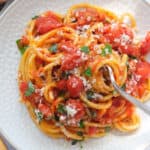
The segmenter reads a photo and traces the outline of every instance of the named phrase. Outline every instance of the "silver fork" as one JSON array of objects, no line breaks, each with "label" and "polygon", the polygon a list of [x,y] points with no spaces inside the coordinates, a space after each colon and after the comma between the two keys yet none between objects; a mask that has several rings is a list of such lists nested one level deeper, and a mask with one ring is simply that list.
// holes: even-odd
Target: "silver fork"
[{"label": "silver fork", "polygon": [[114,77],[114,75],[111,67],[110,66],[106,66],[108,70],[111,82],[113,86],[118,93],[120,93],[121,97],[122,96],[129,101],[141,109],[146,113],[149,115],[150,115],[150,107],[147,106],[135,98],[128,94],[116,84]]}]

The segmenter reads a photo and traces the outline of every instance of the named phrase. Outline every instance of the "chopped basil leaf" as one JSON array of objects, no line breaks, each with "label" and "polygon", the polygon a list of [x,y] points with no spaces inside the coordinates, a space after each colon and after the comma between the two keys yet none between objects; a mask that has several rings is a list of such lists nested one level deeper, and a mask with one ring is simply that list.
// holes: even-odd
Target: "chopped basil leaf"
[{"label": "chopped basil leaf", "polygon": [[25,92],[25,96],[30,96],[34,93],[35,89],[34,86],[31,81],[28,83],[28,87],[26,91]]},{"label": "chopped basil leaf", "polygon": [[66,109],[64,105],[63,104],[59,104],[57,110],[59,113],[64,114],[66,113]]},{"label": "chopped basil leaf", "polygon": [[38,123],[40,123],[44,116],[43,116],[42,112],[41,112],[37,109],[34,110]]},{"label": "chopped basil leaf", "polygon": [[85,126],[83,121],[82,119],[79,123],[79,127],[82,128],[86,127]]},{"label": "chopped basil leaf", "polygon": [[85,70],[84,74],[89,77],[92,76],[92,72],[90,67],[89,67]]},{"label": "chopped basil leaf", "polygon": [[126,89],[126,84],[123,84],[121,88],[124,90]]},{"label": "chopped basil leaf", "polygon": [[32,20],[39,18],[38,14],[37,16],[36,14],[33,18],[32,16]]},{"label": "chopped basil leaf", "polygon": [[83,132],[79,131],[78,130],[77,135],[82,136],[83,136]]},{"label": "chopped basil leaf", "polygon": [[93,99],[94,92],[89,90],[86,92],[87,99],[91,100],[92,99]]},{"label": "chopped basil leaf", "polygon": [[20,40],[19,38],[16,42],[18,48],[21,54],[23,55],[26,50],[28,47],[29,46],[21,46],[20,41]]},{"label": "chopped basil leaf", "polygon": [[76,145],[79,141],[80,140],[72,140],[72,144],[71,142],[72,145]]},{"label": "chopped basil leaf", "polygon": [[101,54],[102,56],[106,56],[107,54],[111,54],[112,52],[112,46],[110,44],[106,44],[104,48],[102,50]]},{"label": "chopped basil leaf", "polygon": [[58,48],[58,45],[56,44],[52,44],[50,48],[48,50],[52,52],[52,53],[56,53]]},{"label": "chopped basil leaf", "polygon": [[90,52],[89,47],[88,46],[84,46],[80,48],[81,51],[87,54]]},{"label": "chopped basil leaf", "polygon": [[110,132],[111,128],[112,127],[107,126],[106,128],[105,126],[105,132]]}]

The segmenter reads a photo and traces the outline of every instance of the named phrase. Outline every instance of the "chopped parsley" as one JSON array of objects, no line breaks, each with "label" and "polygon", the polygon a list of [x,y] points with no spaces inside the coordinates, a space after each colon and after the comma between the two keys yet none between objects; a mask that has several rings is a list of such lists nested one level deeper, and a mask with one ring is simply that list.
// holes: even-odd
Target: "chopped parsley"
[{"label": "chopped parsley", "polygon": [[111,128],[112,127],[107,126],[106,128],[105,126],[105,132],[110,132]]},{"label": "chopped parsley", "polygon": [[32,17],[32,20],[34,20],[40,17],[38,15],[34,15],[36,16]]},{"label": "chopped parsley", "polygon": [[34,86],[31,81],[29,82],[28,83],[28,87],[26,91],[25,92],[25,96],[27,96],[27,97],[32,95],[33,94],[35,90]]},{"label": "chopped parsley", "polygon": [[82,128],[86,127],[85,126],[83,121],[82,119],[79,123],[79,127]]},{"label": "chopped parsley", "polygon": [[84,74],[88,77],[92,76],[92,72],[90,67],[89,67],[85,70]]},{"label": "chopped parsley", "polygon": [[93,99],[94,92],[89,90],[86,92],[87,99],[91,100],[92,99]]},{"label": "chopped parsley", "polygon": [[80,48],[81,52],[85,52],[84,53],[88,54],[90,51],[88,46],[84,46]]},{"label": "chopped parsley", "polygon": [[22,39],[18,39],[16,42],[18,48],[22,56],[26,50],[28,47],[29,46],[22,46],[20,42],[21,40]]},{"label": "chopped parsley", "polygon": [[37,109],[34,110],[38,123],[40,123],[44,116],[43,116],[42,112],[41,112]]},{"label": "chopped parsley", "polygon": [[101,54],[102,56],[106,56],[107,54],[111,54],[112,52],[112,46],[109,44],[105,44],[105,46],[102,50]]},{"label": "chopped parsley", "polygon": [[58,45],[57,44],[53,44],[47,49],[53,53],[56,53],[58,48]]},{"label": "chopped parsley", "polygon": [[58,112],[62,114],[66,114],[66,108],[63,104],[59,104],[57,110]]}]

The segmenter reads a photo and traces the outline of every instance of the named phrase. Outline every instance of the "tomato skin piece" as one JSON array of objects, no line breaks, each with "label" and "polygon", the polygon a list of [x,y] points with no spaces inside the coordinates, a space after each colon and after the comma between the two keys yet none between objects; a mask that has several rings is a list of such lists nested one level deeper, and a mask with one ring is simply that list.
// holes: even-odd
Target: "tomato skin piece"
[{"label": "tomato skin piece", "polygon": [[141,55],[146,55],[149,51],[150,53],[150,30],[146,35],[145,39],[141,42],[140,51],[141,51]]},{"label": "tomato skin piece", "polygon": [[66,106],[68,106],[76,110],[77,112],[73,117],[77,122],[81,120],[81,118],[82,120],[85,114],[85,109],[83,103],[81,101],[74,99],[70,99],[66,102]]},{"label": "tomato skin piece", "polygon": [[50,31],[51,30],[62,26],[62,23],[58,17],[53,13],[49,11],[49,12],[46,13],[46,16],[40,16],[40,17],[36,19],[35,24],[36,29],[37,33],[41,35],[42,34],[44,34]]},{"label": "tomato skin piece", "polygon": [[97,133],[98,132],[98,128],[96,127],[89,127],[88,130],[88,135],[93,135]]},{"label": "tomato skin piece", "polygon": [[136,74],[141,76],[141,80],[145,80],[149,78],[150,78],[150,63],[146,62],[138,62],[136,66],[136,71],[135,72]]},{"label": "tomato skin piece", "polygon": [[67,84],[66,80],[60,80],[59,82],[58,80],[57,87],[59,90],[66,90],[67,88],[66,82]]},{"label": "tomato skin piece", "polygon": [[77,48],[69,41],[63,41],[63,42],[59,44],[59,50],[64,52],[67,53],[71,54],[76,52],[77,50]]},{"label": "tomato skin piece", "polygon": [[43,113],[42,114],[46,117],[48,117],[52,116],[52,114],[50,108],[45,104],[39,104],[38,107],[39,111]]},{"label": "tomato skin piece", "polygon": [[78,97],[83,90],[84,90],[84,86],[82,81],[79,77],[75,76],[70,76],[68,80],[67,81],[67,88],[71,97]]},{"label": "tomato skin piece", "polygon": [[104,21],[105,19],[105,15],[104,14],[100,14],[95,10],[91,8],[87,8],[83,10],[80,10],[76,11],[74,15],[77,20],[78,25],[81,25],[88,24],[93,21]]},{"label": "tomato skin piece", "polygon": [[23,81],[24,82],[21,82],[19,87],[22,94],[24,95],[25,92],[28,88],[28,83]]},{"label": "tomato skin piece", "polygon": [[140,55],[140,50],[138,46],[131,44],[129,45],[125,46],[127,47],[123,46],[119,46],[119,51],[122,53],[132,56],[139,57]]}]

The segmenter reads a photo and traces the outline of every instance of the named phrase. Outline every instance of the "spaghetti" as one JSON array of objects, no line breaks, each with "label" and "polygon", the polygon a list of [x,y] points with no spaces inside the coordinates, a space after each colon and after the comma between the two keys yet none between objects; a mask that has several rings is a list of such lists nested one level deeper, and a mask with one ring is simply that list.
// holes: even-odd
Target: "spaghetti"
[{"label": "spaghetti", "polygon": [[17,40],[18,47],[22,53],[22,57],[20,62],[18,79],[21,99],[27,107],[30,114],[33,120],[42,131],[51,137],[58,138],[63,138],[77,140],[82,140],[93,137],[99,137],[104,135],[109,131],[114,128],[118,129],[119,131],[126,132],[134,131],[139,127],[140,121],[139,117],[136,112],[135,106],[123,98],[116,92],[111,84],[107,70],[104,66],[109,65],[113,70],[116,82],[121,87],[128,93],[134,96],[139,100],[144,101],[150,98],[150,64],[144,60],[144,56],[149,52],[150,44],[150,31],[142,41],[135,42],[135,36],[133,30],[137,27],[133,16],[127,13],[119,17],[115,14],[105,9],[87,4],[80,4],[71,7],[65,16],[60,15],[50,11],[48,11],[38,16],[33,17],[26,29],[24,36],[19,40]]}]

